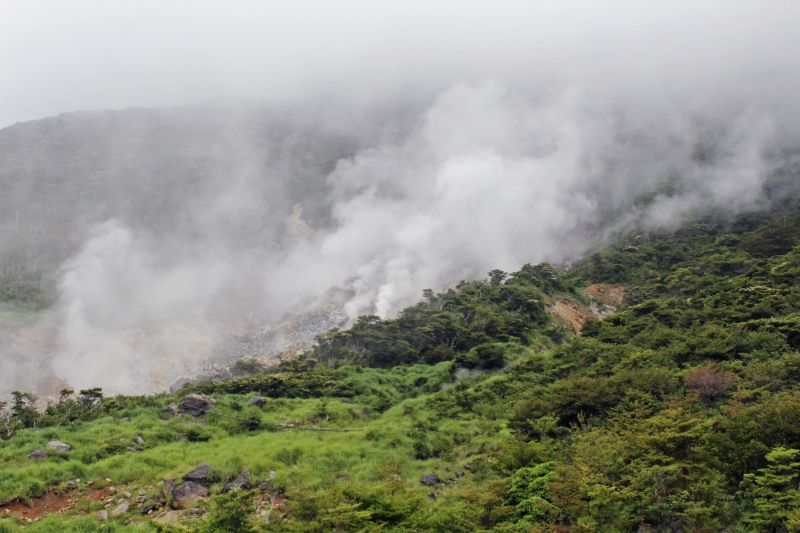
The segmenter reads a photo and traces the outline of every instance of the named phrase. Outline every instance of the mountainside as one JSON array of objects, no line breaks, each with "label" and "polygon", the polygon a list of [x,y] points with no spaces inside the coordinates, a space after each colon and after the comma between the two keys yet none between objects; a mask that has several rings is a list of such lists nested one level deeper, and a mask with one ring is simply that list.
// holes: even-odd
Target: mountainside
[{"label": "mountainside", "polygon": [[189,384],[173,395],[103,397],[99,390],[68,391],[41,413],[34,409],[35,397],[18,392],[0,423],[0,531],[377,531],[794,531],[800,529],[800,256],[800,213],[788,200],[783,208],[730,221],[701,220],[672,232],[631,234],[563,271],[544,263],[507,273],[494,269],[485,280],[463,282],[444,292],[425,291],[424,300],[389,319],[364,316],[348,329],[323,333],[312,353],[272,368],[244,360],[236,370],[245,376],[230,380]]}]

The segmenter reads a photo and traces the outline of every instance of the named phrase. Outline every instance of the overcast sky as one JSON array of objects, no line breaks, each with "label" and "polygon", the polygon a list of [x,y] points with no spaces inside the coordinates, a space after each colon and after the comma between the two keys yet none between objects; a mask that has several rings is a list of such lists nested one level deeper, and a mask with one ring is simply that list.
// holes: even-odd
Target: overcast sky
[{"label": "overcast sky", "polygon": [[564,78],[569,84],[582,77],[611,78],[626,72],[632,83],[664,83],[663,76],[647,76],[652,69],[709,84],[731,75],[731,70],[758,69],[765,76],[781,75],[797,65],[800,1],[589,2],[445,2],[319,1],[264,2],[224,1],[0,0],[0,126],[73,110],[180,104],[208,99],[233,97],[278,98],[302,96],[321,92],[339,98],[367,99],[383,92],[424,91],[463,81],[493,79],[512,84],[538,77]]}]

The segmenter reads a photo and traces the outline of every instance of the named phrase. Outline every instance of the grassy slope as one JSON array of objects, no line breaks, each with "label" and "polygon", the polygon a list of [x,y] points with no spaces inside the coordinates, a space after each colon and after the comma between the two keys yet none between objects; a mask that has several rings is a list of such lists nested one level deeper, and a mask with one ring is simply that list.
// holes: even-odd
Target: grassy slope
[{"label": "grassy slope", "polygon": [[[263,391],[267,376],[204,388],[221,402],[205,420],[164,417],[168,395],[124,404],[100,419],[58,427],[25,429],[0,444],[0,501],[34,496],[76,477],[103,485],[107,476],[119,487],[157,491],[157,480],[177,477],[198,463],[211,463],[225,479],[246,466],[258,480],[276,471],[276,486],[286,494],[289,518],[258,526],[279,531],[385,529],[445,531],[493,530],[524,531],[532,528],[611,531],[634,530],[644,524],[663,530],[692,529],[751,531],[800,526],[793,510],[800,501],[800,464],[790,450],[800,448],[800,342],[800,291],[796,283],[800,270],[800,219],[780,216],[770,221],[744,220],[732,227],[692,226],[676,234],[636,238],[591,257],[560,277],[564,295],[593,280],[627,285],[628,308],[602,321],[589,322],[582,336],[561,346],[544,345],[554,336],[552,324],[542,323],[521,338],[502,337],[507,363],[503,370],[473,371],[457,381],[450,362],[389,368],[288,369],[284,374],[307,388],[284,388],[284,396],[328,396],[324,398],[272,398],[263,409],[245,406],[250,389]],[[88,531],[101,525],[95,519],[80,517],[45,521],[28,528],[34,531]],[[415,341],[400,322],[365,326],[363,338],[390,343],[396,334],[410,345]],[[53,457],[34,464],[25,455],[53,438],[74,445],[68,458]],[[156,526],[134,511],[103,529],[153,530]],[[350,347],[365,345],[350,337],[334,347],[350,359],[386,361]],[[421,475],[435,471],[444,482],[430,488],[419,483]],[[87,500],[75,507],[77,516],[101,508]],[[263,423],[259,430],[246,430],[244,421],[255,416]],[[144,436],[143,449],[129,449],[134,435]],[[292,423],[296,429],[278,429],[275,425]],[[456,352],[456,361],[475,361]],[[0,521],[0,531],[15,521]]]}]

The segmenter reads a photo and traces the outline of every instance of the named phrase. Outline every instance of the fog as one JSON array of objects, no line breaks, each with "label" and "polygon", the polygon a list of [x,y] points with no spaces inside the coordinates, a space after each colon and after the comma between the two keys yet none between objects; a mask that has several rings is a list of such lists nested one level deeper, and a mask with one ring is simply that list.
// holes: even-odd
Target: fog
[{"label": "fog", "polygon": [[0,125],[78,110],[133,109],[71,113],[0,129],[0,252],[5,277],[34,281],[50,298],[46,309],[21,312],[13,301],[4,305],[0,319],[0,393],[17,388],[42,389],[63,384],[129,393],[162,390],[173,380],[200,372],[215,360],[274,354],[307,345],[314,332],[369,314],[391,317],[428,288],[441,289],[462,279],[480,277],[492,268],[515,269],[527,262],[569,263],[622,231],[670,228],[701,214],[725,216],[766,208],[796,191],[800,132],[798,15],[800,7],[788,2],[577,2],[564,6],[524,3],[389,3],[369,2],[217,3],[6,2],[0,22],[0,58],[6,83],[0,83]]}]

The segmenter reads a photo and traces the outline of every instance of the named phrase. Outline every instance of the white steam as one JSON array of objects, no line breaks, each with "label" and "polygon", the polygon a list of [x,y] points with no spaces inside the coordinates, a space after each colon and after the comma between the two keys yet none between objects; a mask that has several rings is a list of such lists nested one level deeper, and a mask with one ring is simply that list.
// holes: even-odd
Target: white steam
[{"label": "white steam", "polygon": [[[591,3],[576,12],[541,9],[536,18],[514,17],[471,5],[451,22],[441,5],[431,12],[437,25],[420,25],[420,37],[431,49],[404,40],[400,30],[381,32],[385,19],[367,34],[332,50],[333,66],[312,57],[313,89],[298,89],[297,99],[285,104],[298,124],[349,136],[331,165],[314,165],[327,148],[307,143],[291,126],[269,142],[236,124],[259,121],[237,114],[219,149],[236,154],[237,163],[206,181],[187,182],[165,227],[118,212],[88,220],[94,230],[61,269],[58,300],[52,316],[57,334],[45,369],[74,387],[102,386],[111,392],[149,392],[196,371],[233,338],[270,338],[257,349],[268,355],[292,332],[273,335],[276,323],[309,309],[343,308],[348,321],[362,314],[389,316],[417,300],[423,288],[441,289],[459,280],[481,276],[493,268],[512,270],[527,262],[574,260],[619,229],[672,227],[691,216],[717,210],[732,214],[768,206],[775,177],[794,185],[791,163],[800,149],[800,102],[796,97],[800,72],[800,36],[788,22],[794,9],[785,5],[777,11],[712,2],[706,7],[659,8],[649,14],[632,5],[613,3],[594,24]],[[398,9],[398,28],[414,28],[419,21]],[[346,55],[375,43],[375,57]],[[11,388],[20,380],[0,378],[0,385]],[[353,67],[359,57],[376,70]],[[305,166],[286,163],[286,153],[295,161],[312,161]],[[0,352],[0,369],[9,358]]]}]

